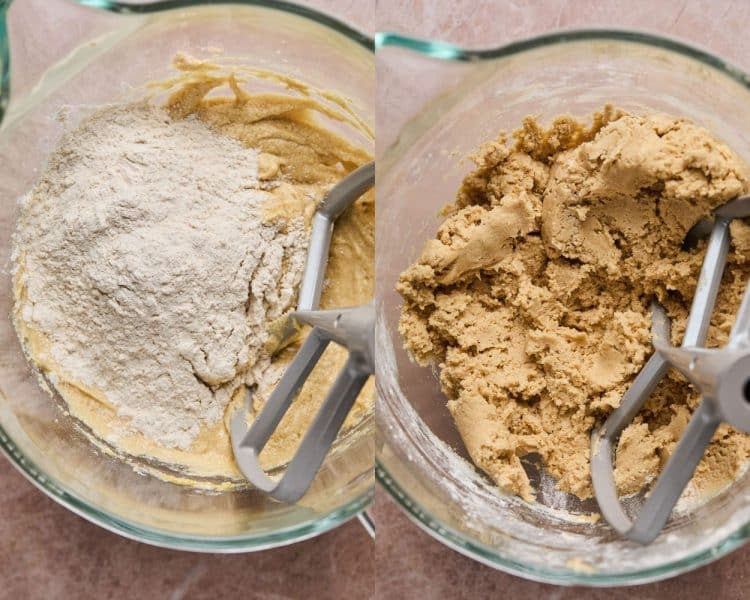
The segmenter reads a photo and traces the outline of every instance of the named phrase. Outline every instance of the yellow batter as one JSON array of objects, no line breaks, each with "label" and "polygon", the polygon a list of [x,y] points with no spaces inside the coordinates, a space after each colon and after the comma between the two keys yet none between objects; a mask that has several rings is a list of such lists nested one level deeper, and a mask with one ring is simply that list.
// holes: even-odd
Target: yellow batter
[{"label": "yellow batter", "polygon": [[[165,107],[174,120],[194,115],[221,132],[260,152],[259,179],[283,182],[271,190],[273,198],[264,211],[268,220],[303,214],[308,221],[328,189],[350,171],[372,159],[369,154],[331,131],[320,117],[352,127],[366,140],[373,134],[341,98],[332,93],[320,91],[287,77],[264,71],[236,68],[229,72],[213,64],[179,56],[173,62],[180,75],[168,81],[152,84],[156,89],[169,91]],[[88,388],[76,381],[75,373],[63,373],[51,358],[45,333],[33,330],[21,317],[25,296],[22,258],[15,275],[15,323],[30,358],[53,383],[64,399],[70,414],[80,421],[104,450],[126,457],[138,457],[138,467],[180,483],[216,487],[231,485],[242,480],[233,458],[227,427],[229,418],[245,397],[244,385],[235,391],[222,423],[203,428],[187,450],[165,447],[139,433],[128,429],[127,419],[121,418],[101,390]],[[323,309],[367,303],[373,292],[374,234],[374,192],[361,197],[336,223],[321,303]],[[332,343],[261,456],[265,468],[283,466],[291,457],[346,357],[346,351]],[[238,73],[283,84],[289,93],[250,93],[244,90]],[[343,428],[350,428],[372,409],[375,389],[371,380],[362,392]],[[297,350],[299,343],[282,351],[273,361],[280,373]],[[271,390],[256,390],[253,405],[258,411]],[[229,86],[232,95],[206,97],[211,91]]]}]

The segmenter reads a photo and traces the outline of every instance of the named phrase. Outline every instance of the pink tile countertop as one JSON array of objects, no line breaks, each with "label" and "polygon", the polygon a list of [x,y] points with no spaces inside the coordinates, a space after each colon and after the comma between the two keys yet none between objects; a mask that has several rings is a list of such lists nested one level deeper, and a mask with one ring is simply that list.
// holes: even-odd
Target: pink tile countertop
[{"label": "pink tile countertop", "polygon": [[[563,28],[608,27],[645,29],[681,38],[709,49],[750,71],[750,40],[745,34],[750,23],[750,3],[745,0],[489,0],[378,0],[376,14],[377,29],[439,39],[471,47],[496,46],[526,37]],[[638,598],[642,599],[705,598],[737,599],[750,597],[747,590],[750,579],[750,547],[745,547],[710,565],[668,581],[639,587],[604,589],[566,588],[530,582],[489,568],[446,548],[413,525],[383,490],[379,490],[373,512],[378,530],[376,549],[378,598],[410,597],[419,598],[455,598],[576,599],[581,600]],[[378,133],[388,140],[393,126],[390,121],[383,126],[380,113]],[[379,86],[378,96],[388,93]]]},{"label": "pink tile countertop", "polygon": [[[5,458],[0,458],[0,598],[25,599],[48,598],[105,599],[137,598],[142,599],[161,598],[169,600],[236,597],[250,600],[258,598],[279,600],[303,598],[371,598],[374,587],[374,543],[356,520],[317,538],[290,546],[253,554],[217,555],[182,552],[157,548],[119,537],[84,520],[55,503],[22,477]],[[374,5],[364,5],[357,0],[306,0],[308,4],[339,16],[365,31],[372,31]],[[50,45],[57,49],[69,47],[64,38],[66,27],[51,32]],[[13,10],[24,10],[32,20],[36,16],[30,0],[14,0]],[[64,12],[70,3],[66,0],[44,1],[44,10]]]}]

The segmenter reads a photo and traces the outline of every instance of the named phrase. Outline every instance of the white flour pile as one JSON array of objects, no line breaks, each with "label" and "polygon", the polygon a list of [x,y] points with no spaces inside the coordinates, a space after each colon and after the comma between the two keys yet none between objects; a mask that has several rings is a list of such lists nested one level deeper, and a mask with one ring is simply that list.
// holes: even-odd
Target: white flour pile
[{"label": "white flour pile", "polygon": [[121,417],[130,419],[130,428],[167,447],[187,449],[203,427],[220,421],[233,392],[240,386],[258,382],[270,362],[262,348],[267,339],[266,324],[292,307],[305,259],[307,237],[303,221],[264,223],[261,206],[270,196],[258,179],[257,152],[217,133],[192,116],[175,122],[159,108],[135,104],[101,109],[63,139],[41,180],[23,200],[14,244],[14,262],[26,293],[17,316],[48,340],[47,354],[67,378],[105,398]]}]

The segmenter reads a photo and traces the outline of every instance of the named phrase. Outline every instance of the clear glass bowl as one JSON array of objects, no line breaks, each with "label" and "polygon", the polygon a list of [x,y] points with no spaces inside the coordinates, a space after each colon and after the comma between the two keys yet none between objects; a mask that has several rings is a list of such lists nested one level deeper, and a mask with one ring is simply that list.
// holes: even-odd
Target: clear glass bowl
[{"label": "clear glass bowl", "polygon": [[512,130],[530,113],[547,122],[565,112],[584,118],[607,102],[632,111],[658,110],[688,117],[708,127],[750,163],[750,92],[747,75],[708,53],[671,40],[625,31],[574,31],[545,36],[486,51],[468,51],[450,45],[381,33],[376,40],[379,76],[377,129],[378,191],[376,281],[378,384],[378,407],[376,412],[377,478],[418,524],[445,544],[493,567],[535,580],[565,584],[621,585],[662,579],[704,564],[738,547],[750,534],[750,475],[743,476],[723,492],[692,512],[674,517],[654,543],[645,547],[621,540],[605,523],[590,523],[569,514],[586,509],[561,493],[539,493],[540,504],[533,505],[503,494],[471,465],[445,405],[435,370],[414,365],[403,350],[397,327],[401,301],[394,289],[399,273],[417,257],[426,239],[432,237],[439,223],[438,209],[451,200],[471,165],[458,160],[503,129]]},{"label": "clear glass bowl", "polygon": [[374,45],[371,39],[332,18],[300,6],[279,2],[246,2],[220,6],[196,2],[165,2],[131,7],[104,0],[86,0],[77,4],[63,1],[29,0],[12,4],[0,0],[0,106],[7,108],[0,135],[0,262],[3,266],[0,309],[5,316],[0,323],[0,447],[19,470],[48,495],[80,515],[104,527],[137,540],[175,548],[208,551],[248,551],[286,544],[322,533],[359,513],[371,500],[374,488],[372,418],[366,419],[328,457],[308,494],[296,506],[274,502],[251,490],[211,493],[169,483],[134,471],[129,465],[98,451],[41,388],[24,357],[9,317],[12,305],[9,251],[17,210],[16,200],[32,186],[63,131],[55,115],[62,105],[91,106],[142,95],[144,83],[169,76],[169,63],[177,51],[210,58],[216,47],[243,64],[284,73],[321,89],[332,89],[350,99],[352,108],[370,125],[374,119]]}]

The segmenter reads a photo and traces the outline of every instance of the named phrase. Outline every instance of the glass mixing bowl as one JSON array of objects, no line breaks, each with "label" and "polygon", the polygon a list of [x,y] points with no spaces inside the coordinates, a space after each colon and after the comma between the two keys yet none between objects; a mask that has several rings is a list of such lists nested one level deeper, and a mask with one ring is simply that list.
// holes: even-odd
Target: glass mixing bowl
[{"label": "glass mixing bowl", "polygon": [[[66,507],[101,526],[134,539],[175,548],[208,551],[248,551],[281,545],[322,533],[359,513],[371,500],[374,488],[372,418],[364,419],[328,457],[308,494],[295,506],[275,502],[252,490],[212,493],[170,483],[135,471],[129,465],[97,450],[39,385],[24,357],[9,317],[11,310],[10,243],[17,211],[17,199],[32,186],[64,129],[55,116],[62,106],[86,107],[142,95],[144,83],[169,76],[169,63],[177,51],[200,57],[214,57],[218,48],[242,64],[283,73],[322,89],[333,90],[350,99],[351,106],[370,126],[374,119],[374,42],[341,22],[306,8],[282,2],[247,2],[222,5],[172,1],[129,7],[122,3],[94,0],[77,3],[27,0],[13,4],[0,0],[0,106],[6,108],[0,136],[0,259],[3,266],[0,300],[0,400],[0,445],[10,460],[39,488]],[[339,132],[372,149],[372,141],[343,130]]]},{"label": "glass mixing bowl", "polygon": [[662,579],[706,563],[738,547],[750,534],[750,476],[746,475],[697,509],[675,516],[654,543],[645,547],[623,540],[603,522],[592,523],[580,516],[593,508],[554,490],[554,483],[543,473],[537,473],[537,505],[503,494],[472,466],[446,407],[435,369],[417,367],[406,355],[397,329],[401,301],[394,289],[399,273],[417,257],[425,241],[433,236],[439,223],[438,209],[451,200],[471,165],[459,160],[484,141],[495,138],[500,130],[514,130],[529,113],[547,122],[563,112],[584,118],[607,102],[635,112],[658,110],[687,117],[714,131],[750,164],[750,85],[745,74],[706,52],[668,39],[625,31],[576,31],[549,35],[487,51],[467,51],[450,45],[381,33],[376,41],[379,81],[377,127],[378,193],[376,274],[378,405],[376,413],[377,478],[418,525],[445,544],[486,564],[531,579],[555,583],[598,585],[621,585]]}]

